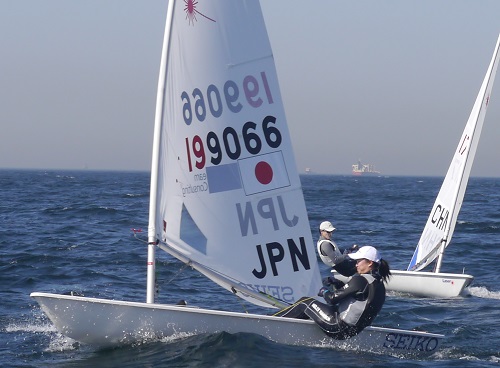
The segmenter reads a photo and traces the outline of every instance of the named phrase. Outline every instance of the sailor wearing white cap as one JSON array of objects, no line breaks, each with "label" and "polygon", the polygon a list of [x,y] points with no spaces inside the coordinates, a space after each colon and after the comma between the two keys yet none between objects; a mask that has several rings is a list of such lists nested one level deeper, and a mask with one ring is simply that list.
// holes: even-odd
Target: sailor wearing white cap
[{"label": "sailor wearing white cap", "polygon": [[325,221],[320,224],[319,229],[320,235],[319,239],[317,243],[317,250],[322,262],[331,267],[335,266],[334,260],[338,257],[342,255],[342,253],[336,243],[331,239],[333,232],[337,229],[329,221]]}]

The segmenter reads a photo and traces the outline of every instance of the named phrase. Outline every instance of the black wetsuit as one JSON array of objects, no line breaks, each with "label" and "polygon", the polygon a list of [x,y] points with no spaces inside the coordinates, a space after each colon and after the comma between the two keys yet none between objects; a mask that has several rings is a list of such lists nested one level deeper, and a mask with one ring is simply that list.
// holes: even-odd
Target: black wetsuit
[{"label": "black wetsuit", "polygon": [[381,309],[385,301],[385,287],[378,273],[360,275],[356,274],[340,289],[333,292],[327,292],[324,297],[328,304],[326,304],[309,297],[302,298],[292,306],[282,310],[274,315],[292,318],[309,318],[315,321],[326,334],[336,339],[345,339],[356,335],[366,327],[370,325]]}]

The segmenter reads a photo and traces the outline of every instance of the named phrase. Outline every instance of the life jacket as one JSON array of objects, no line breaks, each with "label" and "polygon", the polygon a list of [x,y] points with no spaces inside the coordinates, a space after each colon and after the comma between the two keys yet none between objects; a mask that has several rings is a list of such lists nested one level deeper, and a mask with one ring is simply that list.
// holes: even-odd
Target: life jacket
[{"label": "life jacket", "polygon": [[339,248],[334,241],[322,238],[320,238],[317,243],[317,251],[319,256],[323,263],[330,267],[332,267],[335,265],[331,259],[331,258],[324,254],[321,250],[321,244],[322,246],[323,242],[329,242],[339,257],[341,254]]},{"label": "life jacket", "polygon": [[380,279],[375,277],[371,274],[363,274],[354,277],[363,277],[367,280],[367,284],[364,290],[360,290],[357,294],[349,297],[341,301],[338,306],[339,318],[350,326],[356,326],[357,331],[360,331],[370,324],[381,309],[385,301],[385,287]]}]

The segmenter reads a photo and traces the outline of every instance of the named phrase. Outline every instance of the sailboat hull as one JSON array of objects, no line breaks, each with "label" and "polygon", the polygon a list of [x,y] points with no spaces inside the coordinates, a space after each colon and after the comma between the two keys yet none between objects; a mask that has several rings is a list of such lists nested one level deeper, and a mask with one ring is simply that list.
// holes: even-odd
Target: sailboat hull
[{"label": "sailboat hull", "polygon": [[256,333],[278,343],[366,351],[403,357],[426,357],[438,350],[444,336],[425,332],[373,327],[368,327],[356,337],[341,341],[328,338],[313,321],[261,315],[212,310],[193,307],[120,301],[35,292],[30,295],[40,304],[42,309],[61,333],[77,341],[99,347],[117,346],[145,340],[204,333],[215,333],[223,331],[230,333]]},{"label": "sailboat hull", "polygon": [[465,288],[469,286],[473,280],[473,276],[465,274],[441,273],[414,271],[391,270],[392,275],[386,287],[386,290],[412,294],[416,296],[449,298],[447,297],[456,297],[465,294]]}]

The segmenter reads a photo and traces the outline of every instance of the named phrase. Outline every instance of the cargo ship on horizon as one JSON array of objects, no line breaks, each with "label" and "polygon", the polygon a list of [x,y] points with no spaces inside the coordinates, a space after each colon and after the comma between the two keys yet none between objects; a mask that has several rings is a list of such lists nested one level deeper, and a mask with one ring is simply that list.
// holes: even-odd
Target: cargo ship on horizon
[{"label": "cargo ship on horizon", "polygon": [[362,164],[360,160],[358,160],[357,164],[353,164],[352,167],[352,175],[357,176],[366,176],[381,175],[380,171],[375,170],[375,166],[371,164]]}]

